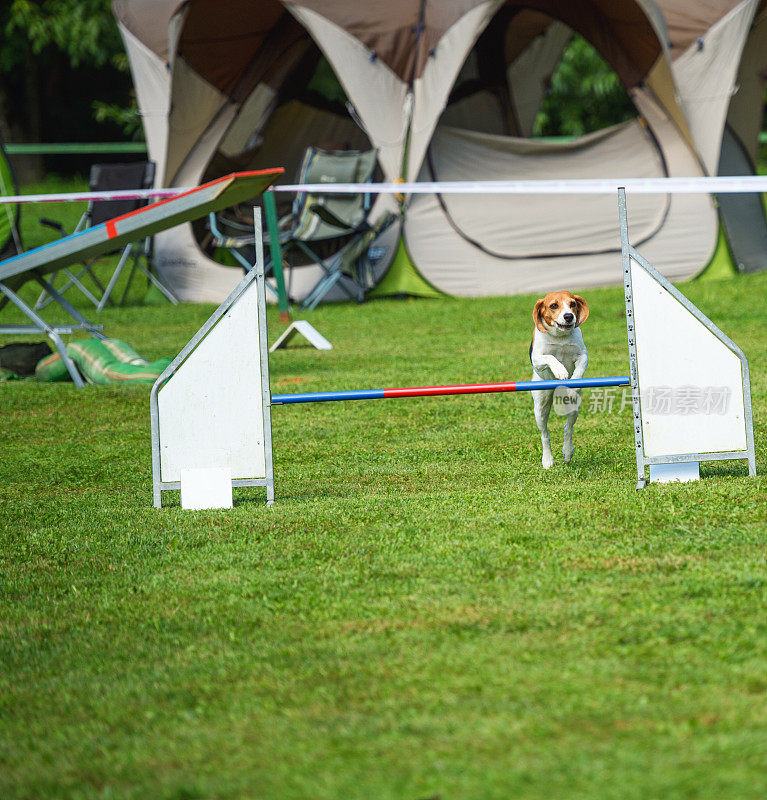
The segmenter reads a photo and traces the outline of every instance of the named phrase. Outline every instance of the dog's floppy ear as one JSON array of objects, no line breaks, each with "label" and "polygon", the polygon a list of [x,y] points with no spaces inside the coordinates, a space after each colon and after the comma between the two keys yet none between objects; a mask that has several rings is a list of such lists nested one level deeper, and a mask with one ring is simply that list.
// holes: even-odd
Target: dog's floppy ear
[{"label": "dog's floppy ear", "polygon": [[546,333],[547,331],[543,323],[542,313],[545,306],[545,299],[539,299],[536,303],[534,308],[533,317],[535,323],[535,327],[542,332]]},{"label": "dog's floppy ear", "polygon": [[576,327],[580,326],[585,322],[589,315],[589,308],[586,302],[582,297],[575,295],[572,296],[576,301],[578,305],[578,321]]}]

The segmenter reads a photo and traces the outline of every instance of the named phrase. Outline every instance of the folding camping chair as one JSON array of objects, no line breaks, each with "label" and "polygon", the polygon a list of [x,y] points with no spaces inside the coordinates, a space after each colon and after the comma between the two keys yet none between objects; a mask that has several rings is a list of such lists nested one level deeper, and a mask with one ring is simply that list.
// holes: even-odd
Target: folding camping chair
[{"label": "folding camping chair", "polygon": [[[151,250],[151,238],[129,244],[122,251],[118,263],[105,288],[93,270],[96,259],[83,263],[76,274],[70,267],[61,269],[67,280],[58,290],[61,295],[74,285],[81,292],[101,311],[111,299],[116,284],[127,263],[131,262],[131,269],[120,303],[124,303],[137,268],[144,273],[149,281],[174,305],[178,302],[172,293],[153,273],[150,268]],[[152,188],[154,182],[155,166],[153,162],[138,162],[125,164],[93,164],[90,171],[89,190],[94,192]],[[111,200],[91,201],[75,229],[74,233],[96,226],[145,206],[147,201],[142,199]],[[64,237],[68,234],[59,222],[43,218],[40,223],[56,230]],[[35,309],[41,309],[54,299],[44,290],[36,302]],[[95,296],[81,280],[87,273],[100,292],[100,297]],[[55,273],[50,280],[52,285],[57,277]]]},{"label": "folding camping chair", "polygon": [[[336,284],[352,299],[361,302],[369,285],[362,274],[361,257],[380,226],[372,226],[368,220],[371,203],[371,194],[299,193],[295,198],[291,212],[279,220],[281,250],[291,267],[295,267],[293,256],[299,254],[322,268],[323,274],[302,303],[302,308],[312,310]],[[310,146],[305,152],[297,177],[298,184],[367,183],[372,181],[376,163],[376,151],[328,150]],[[225,248],[247,271],[253,262],[249,249],[253,246],[254,237],[247,232],[246,224],[230,214],[226,217],[210,215],[209,224],[215,246]],[[268,259],[265,269],[270,270],[271,263]],[[270,242],[265,235],[265,245]]]}]

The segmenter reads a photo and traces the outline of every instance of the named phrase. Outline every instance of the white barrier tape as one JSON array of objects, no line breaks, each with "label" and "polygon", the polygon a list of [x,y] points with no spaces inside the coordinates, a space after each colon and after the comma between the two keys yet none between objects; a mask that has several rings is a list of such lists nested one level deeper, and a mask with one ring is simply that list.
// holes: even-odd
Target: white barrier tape
[{"label": "white barrier tape", "polygon": [[767,176],[722,176],[697,178],[603,179],[440,182],[389,183],[369,184],[327,184],[281,185],[272,187],[275,192],[305,192],[319,194],[337,193],[350,194],[376,193],[381,194],[603,194],[616,194],[619,187],[625,188],[627,193],[644,194],[701,193],[742,193],[767,191]]},{"label": "white barrier tape", "polygon": [[[743,193],[767,191],[767,176],[719,176],[688,178],[533,180],[515,181],[474,181],[387,183],[314,184],[280,185],[271,188],[276,192],[305,192],[319,194],[337,193],[342,194],[616,194],[618,188],[625,188],[628,193],[642,194],[711,193]],[[190,191],[194,186],[165,189],[26,195],[0,197],[0,204],[121,200],[136,199],[159,199],[168,198]]]},{"label": "white barrier tape", "polygon": [[96,200],[100,201],[115,200],[154,199],[163,199],[173,197],[179,194],[190,191],[195,187],[185,188],[159,189],[149,190],[120,190],[101,192],[67,193],[51,194],[23,195],[0,197],[0,204],[23,203],[71,202]]}]

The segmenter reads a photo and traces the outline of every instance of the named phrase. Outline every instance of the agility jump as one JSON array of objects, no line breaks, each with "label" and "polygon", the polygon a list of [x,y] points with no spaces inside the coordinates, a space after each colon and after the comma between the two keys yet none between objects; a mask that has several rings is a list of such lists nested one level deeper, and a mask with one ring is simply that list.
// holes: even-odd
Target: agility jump
[{"label": "agility jump", "polygon": [[[256,265],[157,380],[150,397],[154,505],[160,508],[163,490],[181,490],[182,507],[198,508],[230,506],[233,486],[266,486],[268,506],[275,502],[270,407],[291,404],[388,399],[631,385],[638,489],[646,486],[648,466],[651,480],[662,480],[662,471],[713,460],[746,459],[750,476],[756,473],[748,363],[742,351],[629,244],[625,189],[618,189],[618,199],[630,375],[609,377],[359,390],[270,395],[265,316],[264,260],[260,209],[255,209]],[[656,412],[647,399],[654,389],[677,391],[714,386],[725,391],[729,402],[723,414],[712,417]],[[184,486],[189,487],[188,497],[204,485],[203,500],[185,502]],[[218,500],[207,502],[210,488],[216,487]],[[674,341],[674,352],[669,354],[669,341]]]},{"label": "agility jump", "polygon": [[615,377],[507,382],[502,383],[394,388],[375,390],[357,390],[334,392],[302,393],[273,395],[271,399],[272,405],[337,401],[369,400],[475,394],[518,392],[549,390],[560,388],[578,389],[583,388],[630,386],[630,376]]}]

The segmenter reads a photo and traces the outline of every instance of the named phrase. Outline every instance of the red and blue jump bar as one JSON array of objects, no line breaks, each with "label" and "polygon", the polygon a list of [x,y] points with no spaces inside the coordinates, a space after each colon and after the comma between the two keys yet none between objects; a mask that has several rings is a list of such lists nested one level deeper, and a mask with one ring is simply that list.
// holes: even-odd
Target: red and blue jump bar
[{"label": "red and blue jump bar", "polygon": [[335,401],[374,400],[400,398],[474,394],[549,390],[559,388],[592,388],[630,385],[630,376],[621,376],[558,380],[520,381],[503,383],[394,388],[375,390],[360,390],[272,395],[272,405]]}]

